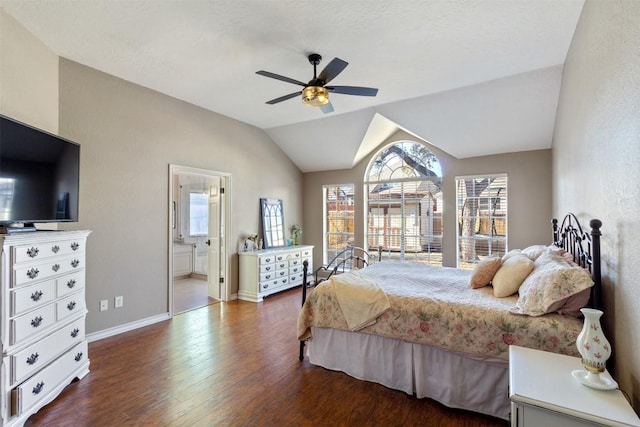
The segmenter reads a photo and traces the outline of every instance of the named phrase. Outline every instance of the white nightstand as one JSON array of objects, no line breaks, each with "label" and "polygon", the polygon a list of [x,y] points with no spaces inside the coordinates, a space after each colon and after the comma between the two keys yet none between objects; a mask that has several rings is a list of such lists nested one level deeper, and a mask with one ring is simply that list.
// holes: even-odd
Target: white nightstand
[{"label": "white nightstand", "polygon": [[509,346],[509,395],[511,402],[511,427],[534,427],[539,426],[550,427],[595,426],[599,425],[614,426],[640,426],[640,420],[631,407],[620,390],[600,391],[585,386],[572,376],[571,371],[583,368],[580,359],[573,357],[515,346]]}]

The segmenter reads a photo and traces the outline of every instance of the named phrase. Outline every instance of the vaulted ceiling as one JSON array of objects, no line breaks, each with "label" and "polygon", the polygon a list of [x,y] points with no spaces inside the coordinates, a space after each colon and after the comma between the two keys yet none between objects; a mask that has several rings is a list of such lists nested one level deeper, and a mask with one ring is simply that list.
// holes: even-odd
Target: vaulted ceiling
[{"label": "vaulted ceiling", "polygon": [[[563,65],[585,0],[326,0],[321,2],[301,0],[107,0],[76,1],[56,0],[0,0],[0,6],[58,55],[265,130],[303,172],[349,168],[400,128],[459,158],[550,147]],[[264,102],[302,89],[298,86],[255,74],[262,69],[307,83],[313,76],[313,69],[306,57],[313,52],[324,56],[318,72],[335,56],[350,63],[330,84],[378,87],[377,97],[329,94],[335,111],[324,115],[319,108],[304,106],[298,97],[270,106]]]}]

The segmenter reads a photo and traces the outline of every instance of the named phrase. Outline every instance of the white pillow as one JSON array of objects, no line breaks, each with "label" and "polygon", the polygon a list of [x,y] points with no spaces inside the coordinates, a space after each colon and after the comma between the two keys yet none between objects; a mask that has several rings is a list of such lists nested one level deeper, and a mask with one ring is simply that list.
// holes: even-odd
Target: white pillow
[{"label": "white pillow", "polygon": [[515,254],[502,263],[492,280],[493,289],[495,297],[506,297],[512,295],[517,292],[520,286],[528,275],[530,274],[534,267],[534,262],[526,256],[521,254]]},{"label": "white pillow", "polygon": [[502,263],[506,262],[509,258],[516,255],[521,254],[521,249],[513,249],[506,253],[502,258]]}]

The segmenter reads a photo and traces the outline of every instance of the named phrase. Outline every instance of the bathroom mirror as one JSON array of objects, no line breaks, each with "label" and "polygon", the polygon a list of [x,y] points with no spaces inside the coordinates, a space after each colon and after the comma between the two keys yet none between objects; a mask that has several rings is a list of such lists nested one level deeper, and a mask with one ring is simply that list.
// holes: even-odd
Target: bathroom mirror
[{"label": "bathroom mirror", "polygon": [[265,249],[274,247],[285,246],[285,236],[283,212],[283,204],[282,200],[278,199],[261,198],[260,200],[264,247]]}]

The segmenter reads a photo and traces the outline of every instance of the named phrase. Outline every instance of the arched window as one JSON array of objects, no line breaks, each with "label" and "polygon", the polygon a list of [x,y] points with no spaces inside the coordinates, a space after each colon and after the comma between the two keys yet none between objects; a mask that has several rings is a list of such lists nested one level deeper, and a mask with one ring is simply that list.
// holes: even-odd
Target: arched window
[{"label": "arched window", "polygon": [[374,253],[381,249],[383,259],[415,262],[442,266],[443,207],[442,198],[442,174],[440,164],[434,153],[426,145],[412,141],[400,141],[383,148],[372,159],[365,176],[365,193],[367,197],[367,234],[366,239],[369,252]]}]

